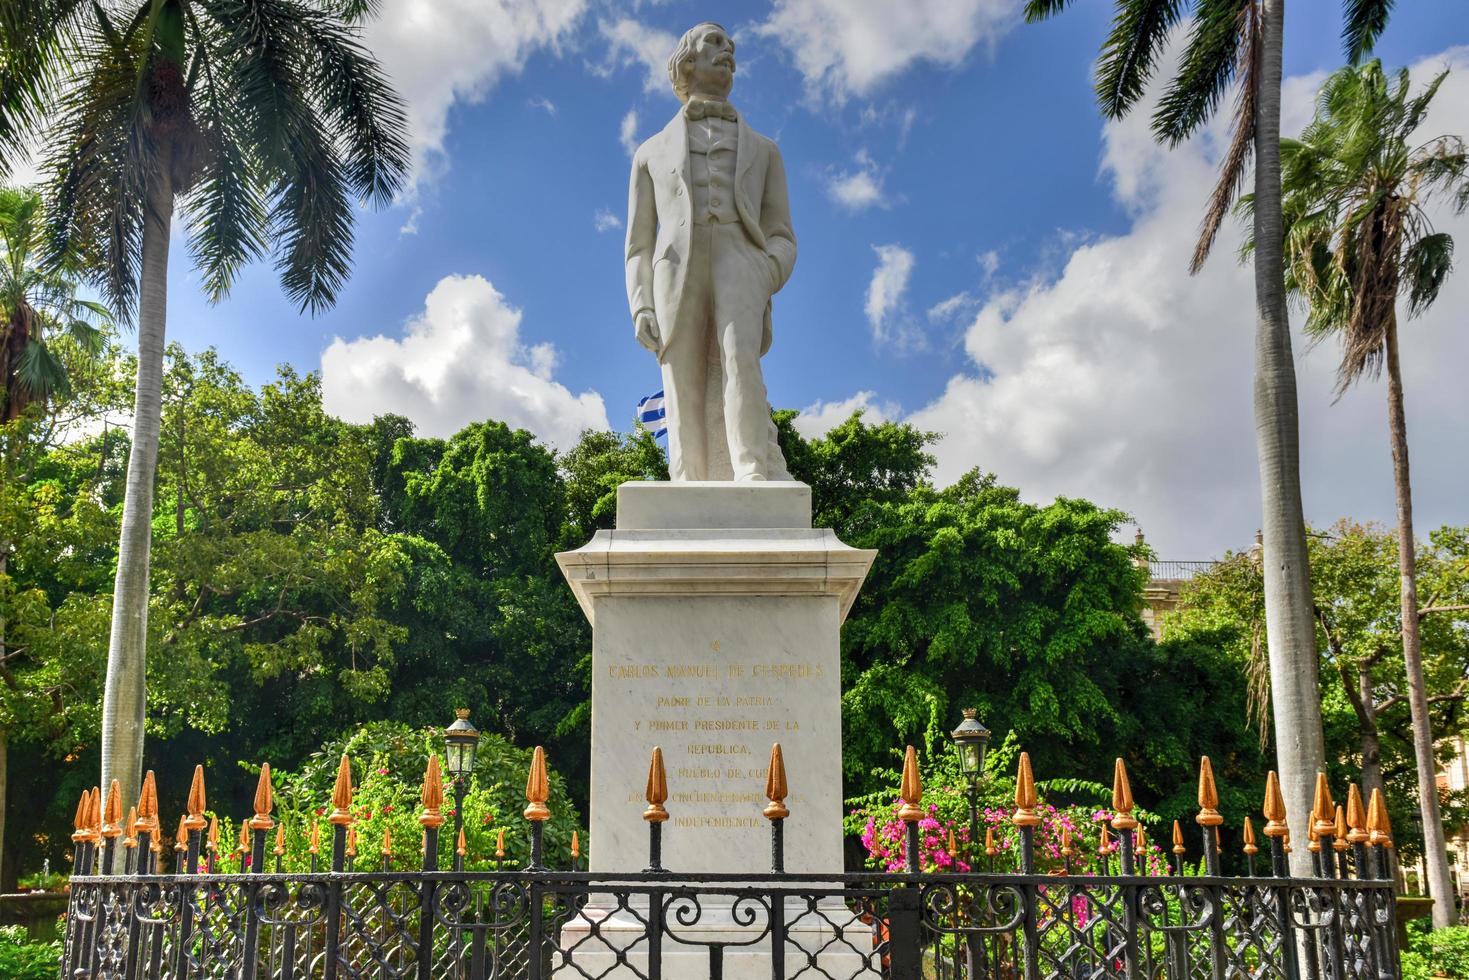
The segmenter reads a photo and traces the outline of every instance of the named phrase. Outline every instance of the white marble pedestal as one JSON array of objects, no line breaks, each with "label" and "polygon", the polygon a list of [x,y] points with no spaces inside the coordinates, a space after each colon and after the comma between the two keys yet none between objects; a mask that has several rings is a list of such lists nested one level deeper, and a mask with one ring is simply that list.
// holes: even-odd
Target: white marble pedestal
[{"label": "white marble pedestal", "polygon": [[[582,548],[556,557],[593,628],[592,737],[589,870],[612,873],[642,869],[648,865],[648,831],[641,815],[650,750],[661,745],[667,767],[669,818],[663,829],[663,867],[677,873],[762,873],[770,869],[770,827],[761,814],[771,744],[781,743],[790,790],[785,828],[785,869],[793,873],[828,873],[842,870],[842,829],[839,630],[876,553],[849,548],[829,530],[811,528],[810,487],[795,483],[627,483],[618,490],[618,529],[600,532]],[[665,943],[665,955],[708,957],[706,951]],[[619,926],[614,921],[601,926],[604,937]],[[690,962],[690,972],[668,976],[703,976]]]}]

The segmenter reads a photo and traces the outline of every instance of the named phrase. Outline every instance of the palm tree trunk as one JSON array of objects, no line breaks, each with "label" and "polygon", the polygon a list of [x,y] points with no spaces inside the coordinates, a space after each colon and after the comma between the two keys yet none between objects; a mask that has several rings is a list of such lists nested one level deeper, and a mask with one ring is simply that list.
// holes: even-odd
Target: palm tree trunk
[{"label": "palm tree trunk", "polygon": [[138,314],[138,355],[133,430],[118,555],[102,721],[102,783],[104,793],[114,778],[120,783],[124,808],[137,797],[141,780],[145,711],[145,688],[150,569],[151,525],[161,412],[162,362],[165,344],[168,248],[174,199],[169,176],[159,167],[148,195],[142,246]]},{"label": "palm tree trunk", "polygon": [[1416,585],[1416,552],[1413,527],[1409,457],[1397,334],[1396,315],[1389,318],[1385,331],[1389,424],[1397,509],[1402,637],[1414,750],[1416,759],[1419,804],[1423,822],[1424,852],[1430,896],[1434,897],[1433,926],[1440,929],[1453,924],[1457,915],[1454,906],[1455,891],[1447,859],[1445,837],[1441,819],[1437,781],[1437,768],[1423,670]]},{"label": "palm tree trunk", "polygon": [[[1254,258],[1256,313],[1254,408],[1262,497],[1263,567],[1272,706],[1279,775],[1294,841],[1305,842],[1316,772],[1324,766],[1324,742],[1319,697],[1317,653],[1299,474],[1299,427],[1295,376],[1283,273],[1283,225],[1281,209],[1280,114],[1284,0],[1263,0],[1254,145],[1255,159]],[[1293,874],[1309,874],[1310,854],[1298,844],[1291,856]]]}]

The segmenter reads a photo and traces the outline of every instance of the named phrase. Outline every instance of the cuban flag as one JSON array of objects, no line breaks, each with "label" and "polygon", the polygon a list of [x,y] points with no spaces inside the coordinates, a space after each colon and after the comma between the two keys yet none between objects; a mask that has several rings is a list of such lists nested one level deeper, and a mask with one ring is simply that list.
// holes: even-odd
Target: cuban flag
[{"label": "cuban flag", "polygon": [[636,416],[637,420],[660,441],[667,441],[667,426],[664,391],[660,390],[654,393],[644,397],[638,402]]}]

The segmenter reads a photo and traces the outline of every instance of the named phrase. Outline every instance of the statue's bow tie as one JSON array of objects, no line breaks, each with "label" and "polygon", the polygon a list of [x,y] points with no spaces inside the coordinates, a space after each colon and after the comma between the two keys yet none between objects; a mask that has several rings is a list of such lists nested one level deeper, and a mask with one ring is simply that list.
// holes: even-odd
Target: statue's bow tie
[{"label": "statue's bow tie", "polygon": [[737,113],[733,106],[726,101],[702,100],[689,100],[685,108],[685,115],[690,120],[695,121],[710,117],[720,117],[729,121],[736,121]]}]

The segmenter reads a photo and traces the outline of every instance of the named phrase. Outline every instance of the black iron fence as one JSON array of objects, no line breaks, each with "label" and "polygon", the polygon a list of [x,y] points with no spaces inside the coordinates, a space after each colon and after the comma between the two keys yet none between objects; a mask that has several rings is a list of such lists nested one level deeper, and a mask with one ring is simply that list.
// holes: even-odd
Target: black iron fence
[{"label": "black iron fence", "polygon": [[1018,834],[1013,868],[1000,873],[920,873],[918,867],[921,789],[915,768],[903,779],[909,870],[899,873],[798,875],[784,873],[784,774],[776,752],[770,779],[771,870],[741,875],[675,874],[660,867],[661,828],[667,791],[660,778],[648,782],[648,869],[624,875],[544,869],[545,765],[538,753],[526,796],[532,859],[525,870],[482,872],[437,869],[443,791],[434,759],[425,778],[420,870],[359,870],[352,861],[350,772],[337,783],[326,867],[291,875],[267,871],[271,802],[267,769],[248,829],[248,873],[199,874],[201,853],[208,850],[200,776],[176,841],[173,873],[164,873],[152,781],[146,781],[134,826],[123,826],[114,792],[104,810],[95,791],[80,804],[62,975],[67,978],[189,980],[479,980],[763,978],[1021,980],[1133,977],[1178,980],[1387,980],[1398,977],[1394,895],[1387,873],[1391,843],[1380,796],[1367,812],[1355,790],[1345,810],[1334,807],[1322,781],[1312,819],[1313,878],[1290,877],[1283,805],[1272,773],[1265,804],[1268,874],[1256,875],[1253,831],[1246,832],[1247,877],[1224,877],[1219,869],[1217,797],[1205,762],[1197,821],[1205,874],[1189,875],[1181,856],[1165,876],[1138,873],[1131,796],[1120,764],[1114,798],[1115,857],[1099,874],[1037,873],[1034,850],[1038,818],[1028,760],[1023,756],[1012,821]]}]

